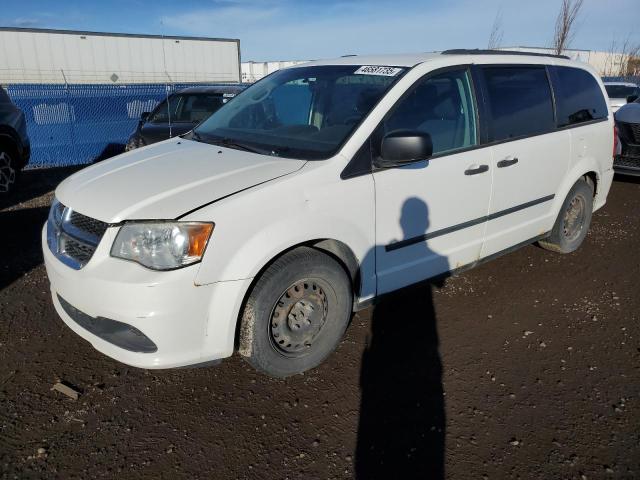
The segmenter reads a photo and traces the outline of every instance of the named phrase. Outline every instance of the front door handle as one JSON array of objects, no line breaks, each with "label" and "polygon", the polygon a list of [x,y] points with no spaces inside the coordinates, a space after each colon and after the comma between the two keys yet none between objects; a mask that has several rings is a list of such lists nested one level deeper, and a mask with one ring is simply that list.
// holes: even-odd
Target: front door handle
[{"label": "front door handle", "polygon": [[489,170],[489,166],[485,164],[481,165],[472,165],[467,168],[464,173],[466,175],[474,175],[483,173],[488,171]]},{"label": "front door handle", "polygon": [[515,158],[508,158],[501,160],[497,163],[497,167],[499,168],[503,168],[508,167],[515,164],[519,161],[517,157],[513,157]]}]

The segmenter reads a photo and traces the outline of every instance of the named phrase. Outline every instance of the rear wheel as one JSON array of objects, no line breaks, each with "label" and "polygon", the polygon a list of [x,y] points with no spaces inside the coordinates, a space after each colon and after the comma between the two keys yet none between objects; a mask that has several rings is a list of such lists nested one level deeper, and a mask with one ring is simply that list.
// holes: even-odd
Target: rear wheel
[{"label": "rear wheel", "polygon": [[0,194],[11,192],[15,184],[17,176],[17,172],[15,168],[15,161],[8,151],[0,150]]},{"label": "rear wheel", "polygon": [[291,251],[279,258],[265,270],[253,288],[244,308],[240,333],[240,353],[257,369],[275,377],[284,377],[303,372],[318,365],[335,349],[342,337],[350,319],[352,306],[352,297],[349,277],[340,264],[331,257],[312,248],[303,247]]},{"label": "rear wheel", "polygon": [[550,236],[538,243],[544,248],[560,253],[570,253],[579,248],[586,236],[590,225],[593,209],[593,187],[584,179],[580,179],[574,185],[567,196],[563,204],[555,223]]}]

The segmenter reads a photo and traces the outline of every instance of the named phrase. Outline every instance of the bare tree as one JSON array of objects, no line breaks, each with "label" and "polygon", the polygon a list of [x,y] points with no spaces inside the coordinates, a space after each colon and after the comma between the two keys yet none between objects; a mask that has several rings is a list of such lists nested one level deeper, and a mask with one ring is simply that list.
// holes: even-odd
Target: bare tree
[{"label": "bare tree", "polygon": [[579,14],[585,0],[562,0],[561,8],[556,19],[554,35],[553,46],[556,54],[560,55],[570,44],[575,34],[574,24]]},{"label": "bare tree", "polygon": [[502,12],[500,8],[496,14],[488,42],[488,49],[492,50],[498,48],[502,43],[504,31],[503,31]]},{"label": "bare tree", "polygon": [[640,43],[634,43],[631,39],[631,35],[628,35],[623,41],[619,42],[614,38],[611,43],[609,50],[607,51],[603,69],[603,76],[620,77],[633,76],[638,74],[640,70]]},{"label": "bare tree", "polygon": [[632,43],[629,35],[623,43],[620,52],[620,61],[617,76],[623,77],[635,75],[638,70],[640,59],[640,43]]}]

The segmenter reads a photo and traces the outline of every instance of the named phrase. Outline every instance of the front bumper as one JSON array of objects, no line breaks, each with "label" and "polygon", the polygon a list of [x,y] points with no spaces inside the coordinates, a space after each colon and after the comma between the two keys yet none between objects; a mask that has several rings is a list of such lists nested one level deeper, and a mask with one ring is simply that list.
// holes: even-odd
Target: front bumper
[{"label": "front bumper", "polygon": [[[93,345],[100,352],[123,363],[140,368],[169,368],[209,362],[230,356],[233,352],[236,321],[250,280],[222,282],[199,286],[194,284],[198,265],[167,272],[154,272],[134,263],[109,257],[109,249],[118,228],[108,229],[90,262],[80,270],[71,269],[55,257],[46,245],[46,224],[41,235],[45,265],[50,282],[53,302],[57,312],[69,328]],[[114,341],[115,337],[105,330],[104,320],[115,322],[121,339],[122,331],[132,339],[130,332],[137,332],[156,348],[138,348],[138,344]]]}]

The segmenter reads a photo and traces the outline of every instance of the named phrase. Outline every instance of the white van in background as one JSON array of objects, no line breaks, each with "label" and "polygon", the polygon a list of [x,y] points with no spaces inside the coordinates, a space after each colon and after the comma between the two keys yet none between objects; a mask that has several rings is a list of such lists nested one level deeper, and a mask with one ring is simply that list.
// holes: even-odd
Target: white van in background
[{"label": "white van in background", "polygon": [[370,305],[378,296],[433,277],[457,271],[534,241],[561,254],[575,251],[585,238],[593,211],[604,205],[613,178],[614,123],[602,82],[588,65],[559,57],[499,51],[456,50],[433,54],[351,57],[309,63],[281,70],[254,84],[188,134],[124,154],[76,173],[60,185],[41,239],[55,307],[68,326],[102,352],[125,363],[144,368],[167,368],[220,360],[238,350],[255,368],[279,377],[300,373],[321,363],[339,343],[354,310]]}]

